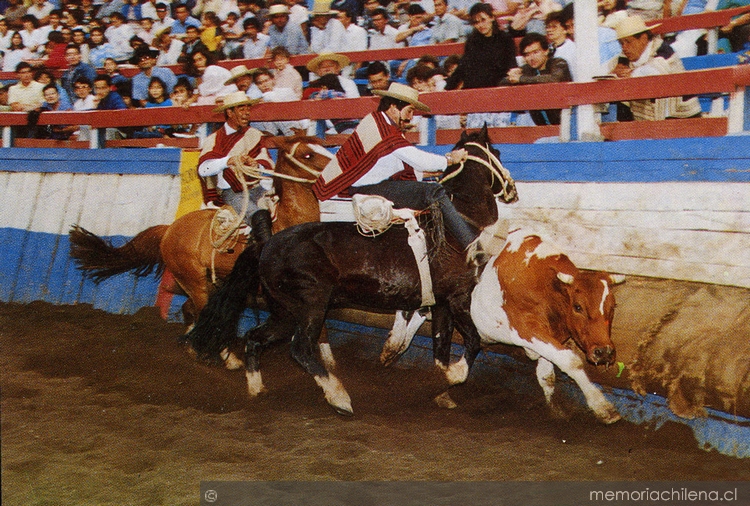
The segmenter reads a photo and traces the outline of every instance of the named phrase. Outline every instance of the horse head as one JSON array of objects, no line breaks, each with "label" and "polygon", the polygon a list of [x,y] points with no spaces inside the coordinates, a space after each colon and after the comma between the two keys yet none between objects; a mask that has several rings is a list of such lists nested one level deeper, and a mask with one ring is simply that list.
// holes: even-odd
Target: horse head
[{"label": "horse head", "polygon": [[459,211],[480,226],[486,226],[494,222],[498,218],[496,198],[505,203],[515,202],[518,198],[515,182],[508,171],[500,162],[498,149],[494,148],[485,125],[481,130],[469,133],[464,131],[454,149],[464,148],[469,153],[466,161],[449,167],[441,182],[452,195],[454,203]]},{"label": "horse head", "polygon": [[278,148],[279,154],[275,171],[281,178],[303,183],[314,183],[333,155],[321,145],[321,141],[317,137],[303,136],[294,136],[292,137],[278,137],[273,140],[273,144]]}]

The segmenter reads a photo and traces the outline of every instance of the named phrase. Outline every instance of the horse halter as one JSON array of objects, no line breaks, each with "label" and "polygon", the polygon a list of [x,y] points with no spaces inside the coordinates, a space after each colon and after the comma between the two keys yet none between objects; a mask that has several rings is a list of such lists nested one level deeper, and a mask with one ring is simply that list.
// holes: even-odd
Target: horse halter
[{"label": "horse halter", "polygon": [[296,142],[292,147],[289,153],[284,154],[287,160],[297,167],[314,176],[315,179],[309,180],[310,179],[299,178],[282,174],[274,173],[275,176],[294,181],[313,184],[321,174],[323,172],[314,168],[295,158],[295,153],[301,142]]},{"label": "horse halter", "polygon": [[451,179],[456,176],[463,170],[466,160],[469,160],[473,161],[489,169],[492,179],[491,187],[493,185],[496,178],[501,184],[504,189],[492,195],[496,198],[500,198],[505,202],[514,202],[517,198],[517,194],[514,182],[508,170],[504,167],[500,161],[486,146],[476,142],[467,142],[464,147],[471,146],[477,147],[487,156],[487,160],[471,155],[467,155],[466,159],[460,163],[459,168],[451,174],[447,175],[440,180],[441,184]]}]

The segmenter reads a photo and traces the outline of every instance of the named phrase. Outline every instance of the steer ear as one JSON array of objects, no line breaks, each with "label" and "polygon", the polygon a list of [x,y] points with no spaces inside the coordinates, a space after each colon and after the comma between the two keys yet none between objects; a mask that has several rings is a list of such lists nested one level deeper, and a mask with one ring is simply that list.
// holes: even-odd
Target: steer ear
[{"label": "steer ear", "polygon": [[611,285],[618,285],[624,283],[626,279],[624,275],[618,274],[610,274],[609,277],[609,281]]},{"label": "steer ear", "polygon": [[574,280],[574,276],[572,275],[561,272],[557,272],[557,278],[562,282],[569,285],[572,285]]}]

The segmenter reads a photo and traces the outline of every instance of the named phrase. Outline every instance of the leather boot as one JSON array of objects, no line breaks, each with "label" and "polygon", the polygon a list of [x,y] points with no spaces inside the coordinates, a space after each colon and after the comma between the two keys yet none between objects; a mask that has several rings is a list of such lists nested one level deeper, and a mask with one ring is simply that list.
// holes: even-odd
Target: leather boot
[{"label": "leather boot", "polygon": [[266,243],[270,238],[272,234],[272,220],[270,212],[265,209],[260,209],[251,216],[251,222],[252,232],[257,242],[262,245]]}]

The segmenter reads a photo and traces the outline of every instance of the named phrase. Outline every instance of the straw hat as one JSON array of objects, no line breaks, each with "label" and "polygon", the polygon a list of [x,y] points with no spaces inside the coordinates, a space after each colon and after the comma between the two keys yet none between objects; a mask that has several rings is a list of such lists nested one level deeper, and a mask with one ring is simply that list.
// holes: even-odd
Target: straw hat
[{"label": "straw hat", "polygon": [[339,12],[331,9],[332,0],[315,0],[312,11],[310,13],[310,17],[323,16],[330,16],[335,15]]},{"label": "straw hat", "polygon": [[350,64],[350,61],[348,57],[344,55],[333,53],[321,53],[307,63],[306,68],[310,71],[316,73],[319,65],[324,61],[333,61],[337,62],[342,69]]},{"label": "straw hat", "polygon": [[231,84],[239,78],[246,75],[252,75],[253,71],[248,69],[245,65],[239,65],[230,69],[230,73],[231,75],[224,83],[225,86]]},{"label": "straw hat", "polygon": [[381,96],[386,96],[409,103],[419,110],[428,112],[430,111],[430,107],[418,100],[419,94],[417,90],[406,85],[394,82],[390,84],[389,88],[385,91],[379,90],[373,90],[372,93]]},{"label": "straw hat", "polygon": [[637,16],[629,16],[622,19],[616,26],[616,38],[619,40],[631,36],[637,35],[651,30],[661,25],[662,24],[656,24],[649,26],[647,26],[642,18]]},{"label": "straw hat", "polygon": [[171,26],[167,25],[158,28],[154,33],[154,38],[157,38],[167,32],[171,34],[172,28]]},{"label": "straw hat", "polygon": [[233,108],[244,105],[253,105],[259,102],[259,100],[249,98],[243,91],[236,91],[222,97],[222,104],[214,109],[214,112],[218,113]]},{"label": "straw hat", "polygon": [[275,15],[279,15],[283,14],[288,15],[290,14],[289,8],[285,5],[279,4],[275,4],[271,6],[270,5],[267,16],[270,17]]}]

